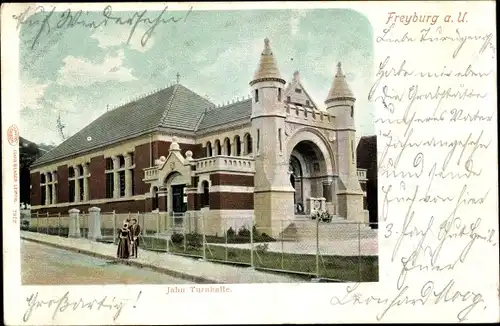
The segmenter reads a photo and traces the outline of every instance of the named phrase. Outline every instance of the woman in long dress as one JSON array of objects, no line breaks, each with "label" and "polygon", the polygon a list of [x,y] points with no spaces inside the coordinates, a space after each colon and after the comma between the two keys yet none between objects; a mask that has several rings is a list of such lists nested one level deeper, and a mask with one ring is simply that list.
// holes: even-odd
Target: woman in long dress
[{"label": "woman in long dress", "polygon": [[130,255],[130,251],[131,239],[130,230],[128,225],[129,224],[125,222],[122,227],[119,231],[119,240],[117,252],[117,257],[120,259],[128,259]]}]

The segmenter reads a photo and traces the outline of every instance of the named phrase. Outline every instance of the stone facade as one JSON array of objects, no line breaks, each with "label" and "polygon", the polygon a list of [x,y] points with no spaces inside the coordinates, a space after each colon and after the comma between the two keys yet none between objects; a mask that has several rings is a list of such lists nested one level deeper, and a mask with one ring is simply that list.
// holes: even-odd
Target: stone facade
[{"label": "stone facade", "polygon": [[[326,211],[352,221],[366,222],[366,171],[358,169],[356,165],[354,114],[355,99],[346,82],[340,64],[325,103],[327,107],[326,111],[319,110],[300,82],[300,76],[297,71],[288,86],[281,76],[267,39],[257,71],[250,83],[251,98],[233,104],[241,109],[249,108],[248,116],[223,124],[207,124],[191,133],[172,130],[159,130],[133,138],[126,139],[80,154],[76,154],[37,166],[31,170],[31,197],[32,211],[42,214],[67,213],[71,208],[86,212],[92,207],[98,207],[103,212],[132,213],[157,211],[171,215],[204,216],[203,221],[197,219],[194,227],[208,233],[223,234],[228,228],[251,227],[255,223],[268,234],[277,235],[277,225],[284,220],[290,221],[316,211]],[[52,199],[42,187],[50,188],[42,180],[49,174],[58,182]]]}]

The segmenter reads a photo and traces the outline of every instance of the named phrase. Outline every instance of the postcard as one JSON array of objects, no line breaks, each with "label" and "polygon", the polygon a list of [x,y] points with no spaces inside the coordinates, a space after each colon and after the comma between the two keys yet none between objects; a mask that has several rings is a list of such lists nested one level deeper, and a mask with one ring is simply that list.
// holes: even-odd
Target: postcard
[{"label": "postcard", "polygon": [[495,3],[488,1],[460,2],[322,2],[114,3],[51,3],[3,4],[2,9],[2,175],[5,323],[9,325],[287,324],[330,323],[499,322],[499,301],[497,113]]}]

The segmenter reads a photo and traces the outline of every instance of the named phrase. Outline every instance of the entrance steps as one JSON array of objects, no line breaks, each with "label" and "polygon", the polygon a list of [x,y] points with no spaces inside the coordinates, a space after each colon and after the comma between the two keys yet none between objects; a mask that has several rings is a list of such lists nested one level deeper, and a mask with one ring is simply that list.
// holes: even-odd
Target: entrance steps
[{"label": "entrance steps", "polygon": [[278,236],[278,240],[283,241],[316,240],[317,233],[319,236],[319,241],[339,240],[340,239],[345,240],[363,238],[373,238],[377,237],[377,230],[372,228],[367,224],[362,224],[354,223],[338,216],[334,217],[330,222],[317,222],[317,220],[313,220],[308,216],[300,215],[285,228]]}]

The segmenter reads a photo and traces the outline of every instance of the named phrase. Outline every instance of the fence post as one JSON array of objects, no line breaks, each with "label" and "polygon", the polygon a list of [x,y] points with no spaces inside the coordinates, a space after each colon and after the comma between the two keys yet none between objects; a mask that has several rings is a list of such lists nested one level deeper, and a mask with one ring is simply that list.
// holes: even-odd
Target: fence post
[{"label": "fence post", "polygon": [[253,228],[254,227],[250,228],[250,264],[252,269],[254,266],[254,244],[253,239],[254,237],[253,232]]},{"label": "fence post", "polygon": [[114,243],[116,242],[117,234],[117,227],[116,214],[114,209],[113,212],[113,242]]},{"label": "fence post", "polygon": [[[171,240],[171,235],[172,237],[173,233],[170,234],[170,238],[168,238],[168,233],[167,216],[166,218],[167,213],[165,213],[165,218],[164,223],[165,221],[164,228],[165,234],[167,234],[167,252],[170,252],[170,246],[169,244]],[[158,219],[159,221],[161,217],[159,209],[157,213],[158,215]]]},{"label": "fence post", "polygon": [[224,228],[223,228],[225,236],[225,260],[228,261],[228,247],[227,228],[228,230],[227,226],[226,219],[224,219]]},{"label": "fence post", "polygon": [[77,209],[73,208],[74,209],[69,210],[70,221],[69,222],[69,230],[68,237],[73,237],[77,238],[81,237],[79,221],[79,212],[81,212]]},{"label": "fence post", "polygon": [[318,216],[316,223],[316,262],[316,277],[318,278],[320,277],[319,266],[319,257],[320,253],[319,246],[319,223],[320,219]]},{"label": "fence post", "polygon": [[206,260],[206,238],[205,234],[206,234],[204,227],[204,216],[202,216],[202,234],[203,252],[203,260]]},{"label": "fence post", "polygon": [[[182,228],[183,236],[184,242],[183,240],[184,244],[184,252],[188,251],[187,250],[187,243],[186,234],[185,223],[184,218],[185,220],[185,216],[184,213],[182,218],[181,218],[183,226],[182,224]],[[174,218],[174,226],[175,224],[175,216]]]},{"label": "fence post", "polygon": [[280,232],[282,236],[281,237],[281,268],[283,271],[284,267],[284,241],[283,236],[284,232],[283,225],[283,220],[280,220],[280,224],[281,224],[280,228]]},{"label": "fence post", "polygon": [[361,239],[360,235],[361,229],[361,223],[358,223],[358,281],[361,282]]}]

